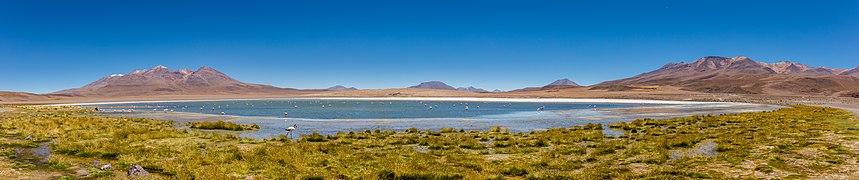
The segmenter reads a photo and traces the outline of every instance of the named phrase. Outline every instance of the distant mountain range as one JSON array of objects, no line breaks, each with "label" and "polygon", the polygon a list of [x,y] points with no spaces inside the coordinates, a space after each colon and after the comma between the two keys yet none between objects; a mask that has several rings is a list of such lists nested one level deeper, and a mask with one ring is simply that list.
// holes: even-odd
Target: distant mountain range
[{"label": "distant mountain range", "polygon": [[683,62],[677,63],[669,63],[658,69],[629,78],[604,82],[593,86],[593,89],[618,90],[626,90],[639,88],[645,86],[676,86],[686,90],[713,93],[768,94],[791,95],[840,95],[859,90],[859,67],[852,69],[845,69],[821,67],[811,67],[797,62],[779,62],[770,64],[756,61],[743,56],[733,58],[716,56],[708,56],[690,63]]},{"label": "distant mountain range", "polygon": [[445,83],[440,81],[430,81],[426,82],[423,82],[417,85],[409,87],[407,88],[415,88],[428,89],[449,90],[457,90],[469,92],[490,92],[488,91],[483,89],[472,87],[474,86],[455,88]]},{"label": "distant mountain range", "polygon": [[346,87],[341,85],[337,85],[326,89],[327,90],[358,90],[357,88],[353,87]]},{"label": "distant mountain range", "polygon": [[573,87],[579,87],[580,85],[570,80],[565,78],[566,79],[560,79],[541,87],[528,87],[520,89],[512,90],[515,91],[525,91],[542,90]]},{"label": "distant mountain range", "polygon": [[456,90],[464,91],[469,92],[490,92],[488,91],[483,89],[472,87],[474,86],[470,86],[468,87],[464,87],[456,88]]},{"label": "distant mountain range", "polygon": [[281,88],[268,85],[253,84],[238,81],[210,67],[202,67],[195,71],[186,69],[180,70],[171,70],[164,66],[159,65],[147,70],[136,70],[126,74],[116,74],[105,77],[79,88],[69,89],[56,92],[49,94],[56,95],[83,96],[138,96],[161,95],[184,95],[215,94],[265,94],[269,93],[274,94],[295,91],[295,89]]},{"label": "distant mountain range", "polygon": [[[712,93],[795,95],[817,95],[859,97],[859,67],[848,69],[820,67],[813,67],[795,62],[762,63],[743,56],[734,57],[708,56],[692,62],[669,63],[656,70],[644,73],[633,77],[605,82],[590,86],[590,90],[611,91],[644,90],[653,90],[661,86],[678,87],[683,90]],[[325,91],[323,90],[301,90],[241,82],[230,77],[210,67],[202,67],[196,70],[172,70],[160,65],[147,70],[136,70],[126,74],[116,74],[104,77],[96,81],[78,88],[69,89],[46,94],[38,94],[19,92],[0,92],[0,101],[54,100],[72,97],[125,97],[134,96],[153,97],[161,95],[291,95]],[[440,81],[428,81],[408,88],[451,90],[483,93],[489,91],[471,86],[456,88]],[[531,87],[513,91],[548,90],[581,86],[568,79],[561,79],[540,87]],[[354,90],[357,88],[338,85],[324,90]],[[491,92],[503,92],[498,89]]]}]

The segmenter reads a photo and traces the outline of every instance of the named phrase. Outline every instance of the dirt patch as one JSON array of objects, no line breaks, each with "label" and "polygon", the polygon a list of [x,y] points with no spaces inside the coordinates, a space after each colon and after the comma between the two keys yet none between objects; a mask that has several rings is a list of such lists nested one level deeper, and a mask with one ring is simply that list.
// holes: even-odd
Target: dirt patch
[{"label": "dirt patch", "polygon": [[641,174],[646,173],[650,171],[650,168],[648,164],[642,163],[632,163],[627,166],[630,168],[631,168],[632,172],[636,174]]},{"label": "dirt patch", "polygon": [[508,154],[490,154],[488,155],[484,155],[485,159],[489,161],[494,161],[505,160],[510,158],[510,155]]},{"label": "dirt patch", "polygon": [[412,147],[416,152],[423,153],[428,153],[429,151],[428,146],[422,146],[416,145],[412,145]]}]

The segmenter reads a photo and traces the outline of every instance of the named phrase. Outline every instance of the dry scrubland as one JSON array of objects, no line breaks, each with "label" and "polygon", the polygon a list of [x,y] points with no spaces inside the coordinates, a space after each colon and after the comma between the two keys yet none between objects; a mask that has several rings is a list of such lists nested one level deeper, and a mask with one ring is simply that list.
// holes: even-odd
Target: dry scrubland
[{"label": "dry scrubland", "polygon": [[[391,179],[565,179],[647,178],[662,179],[687,178],[838,178],[857,177],[859,150],[859,125],[852,113],[837,109],[808,106],[795,107],[769,112],[713,116],[709,115],[661,120],[637,120],[630,123],[618,123],[609,126],[626,131],[626,135],[615,137],[602,134],[602,126],[591,125],[552,129],[533,133],[510,133],[501,127],[468,132],[450,128],[433,131],[413,129],[403,132],[372,130],[361,132],[345,132],[334,135],[308,135],[297,141],[281,137],[264,140],[241,139],[227,133],[174,128],[172,122],[137,118],[118,118],[98,115],[87,109],[68,107],[9,107],[0,113],[0,179],[31,178],[126,178],[124,170],[135,164],[140,164],[151,173],[147,178],[160,179]],[[28,152],[49,147],[50,155],[42,156]],[[95,167],[110,163],[115,170],[100,170]]]}]

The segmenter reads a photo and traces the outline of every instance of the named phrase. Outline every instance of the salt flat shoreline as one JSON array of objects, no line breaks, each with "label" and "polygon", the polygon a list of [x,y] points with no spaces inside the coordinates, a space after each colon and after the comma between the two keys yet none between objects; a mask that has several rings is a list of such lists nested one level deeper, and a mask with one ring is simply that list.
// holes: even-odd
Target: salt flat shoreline
[{"label": "salt flat shoreline", "polygon": [[121,104],[144,103],[184,102],[230,101],[257,100],[348,100],[371,101],[375,100],[394,101],[449,101],[472,102],[495,102],[544,103],[605,103],[628,104],[666,104],[683,105],[706,104],[752,104],[750,103],[726,102],[712,102],[690,101],[657,100],[637,99],[604,99],[582,98],[484,98],[462,97],[373,97],[304,97],[300,98],[260,98],[238,99],[211,99],[189,100],[166,100],[144,101],[126,101],[110,102],[78,103],[50,104],[43,106],[76,106],[99,105]]}]

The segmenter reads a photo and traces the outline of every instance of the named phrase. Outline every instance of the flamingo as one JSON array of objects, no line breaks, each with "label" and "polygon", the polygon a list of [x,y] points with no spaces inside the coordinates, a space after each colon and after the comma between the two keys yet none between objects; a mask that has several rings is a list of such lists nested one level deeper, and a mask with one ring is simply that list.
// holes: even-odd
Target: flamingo
[{"label": "flamingo", "polygon": [[295,125],[285,128],[285,129],[287,132],[287,134],[285,134],[291,138],[292,138],[292,132],[296,130],[298,126],[296,125],[298,124],[293,124]]}]

